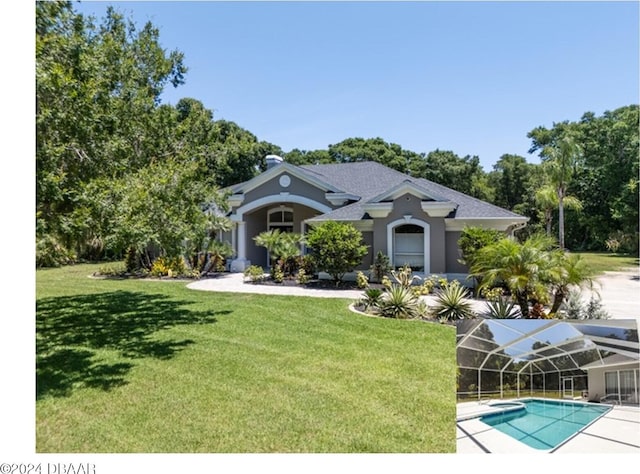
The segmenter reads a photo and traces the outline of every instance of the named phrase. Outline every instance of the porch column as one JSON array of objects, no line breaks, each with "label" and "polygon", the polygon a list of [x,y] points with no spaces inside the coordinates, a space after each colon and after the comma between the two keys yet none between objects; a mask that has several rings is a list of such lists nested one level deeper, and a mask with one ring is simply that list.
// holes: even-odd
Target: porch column
[{"label": "porch column", "polygon": [[246,258],[246,222],[242,221],[235,221],[237,227],[233,235],[237,244],[237,256],[231,263],[230,272],[242,272],[252,264]]},{"label": "porch column", "polygon": [[236,223],[237,225],[237,232],[236,230],[237,238],[237,246],[238,244],[237,253],[237,257],[240,261],[246,259],[246,224],[244,221],[240,221]]}]

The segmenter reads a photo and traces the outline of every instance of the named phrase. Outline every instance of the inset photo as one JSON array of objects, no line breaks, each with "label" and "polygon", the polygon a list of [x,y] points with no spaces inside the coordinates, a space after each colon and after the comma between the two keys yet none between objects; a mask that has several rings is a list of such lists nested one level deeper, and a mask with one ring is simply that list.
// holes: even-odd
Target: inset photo
[{"label": "inset photo", "polygon": [[461,320],[457,325],[457,453],[640,453],[640,351],[637,320],[569,320],[485,319]]}]

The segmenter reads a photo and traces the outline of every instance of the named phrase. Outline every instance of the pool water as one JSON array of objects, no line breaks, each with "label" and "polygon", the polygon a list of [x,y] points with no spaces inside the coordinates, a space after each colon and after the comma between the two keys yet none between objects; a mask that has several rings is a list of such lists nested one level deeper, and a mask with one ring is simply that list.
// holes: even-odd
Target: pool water
[{"label": "pool water", "polygon": [[549,450],[554,448],[611,409],[610,407],[558,401],[536,400],[523,400],[525,407],[518,410],[482,416],[480,420],[486,424],[536,449]]}]

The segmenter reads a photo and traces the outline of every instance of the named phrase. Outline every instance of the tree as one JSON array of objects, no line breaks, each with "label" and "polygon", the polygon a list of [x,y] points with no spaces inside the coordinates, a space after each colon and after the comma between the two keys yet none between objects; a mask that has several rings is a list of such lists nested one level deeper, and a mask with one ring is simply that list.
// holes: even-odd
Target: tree
[{"label": "tree", "polygon": [[519,155],[503,154],[493,167],[493,171],[489,175],[489,183],[495,190],[495,199],[492,201],[497,205],[506,209],[513,210],[520,204],[525,202],[528,191],[528,187],[532,174],[532,168],[536,165],[528,164],[525,158]]},{"label": "tree", "polygon": [[553,298],[553,302],[550,311],[550,315],[555,315],[569,296],[569,293],[572,288],[586,286],[592,289],[594,284],[593,271],[581,256],[576,254],[570,254],[563,251],[550,252],[551,267],[552,271],[548,273],[550,280],[551,291]]},{"label": "tree", "polygon": [[487,188],[486,175],[483,171],[477,156],[470,156],[460,157],[451,151],[437,150],[428,153],[423,159],[411,161],[410,171],[412,176],[420,177],[469,195],[480,198],[487,198]]},{"label": "tree", "polygon": [[503,239],[493,244],[480,249],[474,263],[471,268],[471,275],[481,279],[480,289],[493,287],[499,285],[505,285],[509,290],[514,300],[518,303],[523,317],[530,317],[529,302],[537,303],[547,298],[548,292],[547,284],[550,280],[549,272],[552,267],[548,252],[553,247],[554,241],[545,236],[534,236],[521,243],[510,237]]},{"label": "tree", "polygon": [[330,164],[335,162],[327,150],[313,150],[315,151],[300,150],[296,148],[285,154],[283,157],[286,162],[297,166],[311,164],[313,165],[318,164]]},{"label": "tree", "polygon": [[310,231],[307,237],[307,244],[312,250],[311,256],[317,268],[330,274],[337,284],[341,281],[345,273],[351,271],[362,262],[362,258],[367,254],[367,247],[363,242],[362,234],[352,224],[334,221],[326,221]]},{"label": "tree", "polygon": [[170,83],[175,87],[183,83],[186,70],[181,52],[168,52],[159,45],[159,31],[149,22],[139,29],[112,8],[108,8],[105,17],[98,26],[94,20],[74,12],[70,2],[36,2],[36,213],[40,222],[39,229],[69,248],[75,247],[82,250],[86,243],[90,229],[72,217],[83,188],[92,179],[122,177],[131,170],[145,166],[158,156],[156,135],[153,131],[161,92]]},{"label": "tree", "polygon": [[365,139],[359,138],[348,138],[337,144],[329,145],[328,152],[335,163],[340,163],[361,162],[368,161],[377,162],[400,172],[405,173],[409,171],[411,162],[420,158],[418,154],[407,150],[403,150],[399,144],[385,142],[381,137]]},{"label": "tree", "polygon": [[213,125],[215,142],[211,153],[208,158],[208,167],[216,177],[217,184],[221,187],[225,187],[249,180],[266,169],[265,156],[269,154],[282,155],[282,150],[278,146],[262,141],[258,141],[257,137],[233,122],[224,120],[217,120]]},{"label": "tree", "polygon": [[567,135],[562,137],[555,146],[548,147],[542,152],[546,159],[543,163],[543,167],[547,172],[551,183],[554,187],[556,191],[558,199],[558,209],[559,243],[561,248],[565,249],[564,210],[564,202],[567,191],[580,150],[578,145],[572,136]]},{"label": "tree", "polygon": [[159,254],[170,258],[181,257],[212,228],[212,217],[205,211],[213,201],[222,210],[227,205],[212,184],[198,179],[202,173],[203,163],[195,160],[188,161],[166,160],[145,167],[122,178],[110,180],[94,180],[87,186],[83,195],[83,206],[77,209],[87,220],[107,249],[117,252],[132,248],[140,255],[144,266],[150,267],[152,259],[149,250],[156,248]]},{"label": "tree", "polygon": [[282,232],[277,228],[272,230],[263,232],[253,238],[257,245],[265,247],[269,253],[271,264],[279,264],[285,274],[291,274],[295,269],[294,260],[300,253],[300,245],[305,240],[303,235],[291,232]]},{"label": "tree", "polygon": [[[546,229],[546,234],[551,237],[551,229],[553,218],[553,212],[560,206],[557,190],[551,185],[545,185],[537,190],[535,194],[535,201],[542,210]],[[564,208],[569,209],[578,210],[582,210],[582,204],[575,196],[564,195]]]}]

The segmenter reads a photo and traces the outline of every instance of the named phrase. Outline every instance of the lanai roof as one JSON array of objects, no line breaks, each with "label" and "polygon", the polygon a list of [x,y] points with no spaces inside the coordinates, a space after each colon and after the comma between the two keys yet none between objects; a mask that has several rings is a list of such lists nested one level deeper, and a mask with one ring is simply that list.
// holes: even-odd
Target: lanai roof
[{"label": "lanai roof", "polygon": [[640,364],[640,349],[637,324],[635,320],[582,320],[578,321],[556,320],[512,320],[479,319],[461,321],[457,328],[457,346],[458,366],[462,368],[512,372],[529,371],[546,373],[550,372],[569,371],[623,363],[633,363]]}]

